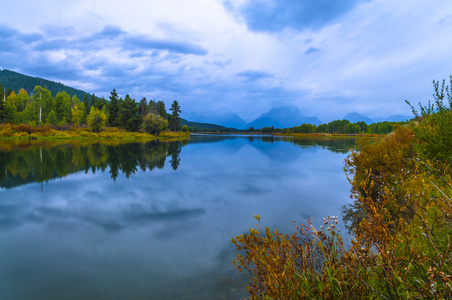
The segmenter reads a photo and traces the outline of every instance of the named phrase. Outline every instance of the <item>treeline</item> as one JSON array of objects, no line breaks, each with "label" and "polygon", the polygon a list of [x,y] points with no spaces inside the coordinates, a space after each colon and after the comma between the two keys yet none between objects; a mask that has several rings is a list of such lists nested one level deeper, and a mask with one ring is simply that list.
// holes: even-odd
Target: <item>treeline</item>
[{"label": "treeline", "polygon": [[105,126],[116,127],[131,131],[142,131],[156,135],[164,131],[179,131],[183,129],[188,132],[188,128],[182,128],[180,114],[181,110],[177,101],[173,101],[168,113],[163,101],[148,100],[144,97],[138,103],[127,94],[124,99],[119,97],[115,89],[111,92],[110,101],[98,98],[93,94],[90,98],[86,93],[81,100],[75,95],[71,96],[64,91],[59,93],[53,98],[51,93],[46,87],[36,86],[30,96],[25,89],[20,89],[19,92],[4,90],[0,83],[0,123],[40,125],[50,124],[55,125],[63,125],[70,124],[77,127],[87,124],[93,132],[98,132]]},{"label": "treeline", "polygon": [[360,134],[364,133],[373,134],[387,134],[394,131],[396,127],[408,123],[406,122],[389,122],[387,121],[369,124],[369,125],[362,121],[354,123],[344,119],[345,120],[335,120],[331,122],[323,124],[317,126],[312,124],[301,124],[301,125],[283,129],[271,127],[264,127],[261,129],[250,128],[243,131],[250,132],[273,133],[317,133],[340,134]]},{"label": "treeline", "polygon": [[109,170],[111,178],[115,180],[120,173],[125,174],[126,178],[140,170],[144,171],[164,168],[167,157],[171,157],[169,162],[173,170],[177,169],[180,164],[180,155],[183,143],[179,141],[175,142],[165,142],[153,141],[146,143],[119,144],[114,146],[97,143],[86,146],[75,145],[71,146],[66,144],[53,147],[32,147],[25,150],[21,147],[20,151],[0,150],[0,187],[9,188],[29,182],[46,182],[51,179],[58,178],[81,171],[88,172],[104,171]]}]

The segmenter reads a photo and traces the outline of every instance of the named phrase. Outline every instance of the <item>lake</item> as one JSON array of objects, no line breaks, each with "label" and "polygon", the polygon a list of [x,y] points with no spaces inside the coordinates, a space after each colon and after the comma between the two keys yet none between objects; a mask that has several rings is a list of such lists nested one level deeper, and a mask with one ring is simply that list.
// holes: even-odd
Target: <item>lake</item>
[{"label": "lake", "polygon": [[0,299],[241,299],[248,296],[230,262],[235,256],[235,249],[231,242],[232,237],[246,232],[255,225],[254,214],[260,214],[262,225],[288,232],[294,231],[292,221],[304,224],[309,217],[317,227],[328,214],[340,215],[341,206],[350,202],[350,186],[343,171],[343,160],[356,142],[351,139],[299,139],[265,136],[219,135],[192,135],[189,141],[181,142],[116,143],[98,144],[67,142],[37,144],[0,142]]}]

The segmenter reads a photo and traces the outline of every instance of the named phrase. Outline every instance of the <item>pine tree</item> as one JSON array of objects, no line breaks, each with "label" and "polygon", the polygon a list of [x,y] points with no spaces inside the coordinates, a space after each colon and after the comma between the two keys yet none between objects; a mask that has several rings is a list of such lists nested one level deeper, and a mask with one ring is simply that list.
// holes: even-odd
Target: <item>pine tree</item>
[{"label": "pine tree", "polygon": [[165,105],[163,101],[159,101],[156,103],[157,113],[157,114],[166,119],[167,119],[167,114]]},{"label": "pine tree", "polygon": [[6,102],[6,98],[4,94],[4,90],[1,84],[0,85],[0,123],[5,123],[6,121],[5,116]]},{"label": "pine tree", "polygon": [[115,89],[113,89],[112,93],[111,91],[110,101],[107,108],[108,110],[108,125],[114,127],[118,126],[118,119],[117,121],[119,114],[119,106],[118,101],[119,103],[118,95]]},{"label": "pine tree", "polygon": [[138,114],[138,108],[137,104],[134,99],[130,98],[127,94],[118,114],[118,125],[128,131],[138,131],[139,128],[142,122],[142,116]]},{"label": "pine tree", "polygon": [[146,109],[147,99],[144,97],[143,97],[139,104],[139,112],[141,116],[145,116],[146,114]]},{"label": "pine tree", "polygon": [[175,99],[172,104],[170,110],[172,112],[170,116],[169,125],[169,129],[172,131],[180,131],[181,127],[181,119],[179,113],[181,112],[180,107],[177,101]]}]

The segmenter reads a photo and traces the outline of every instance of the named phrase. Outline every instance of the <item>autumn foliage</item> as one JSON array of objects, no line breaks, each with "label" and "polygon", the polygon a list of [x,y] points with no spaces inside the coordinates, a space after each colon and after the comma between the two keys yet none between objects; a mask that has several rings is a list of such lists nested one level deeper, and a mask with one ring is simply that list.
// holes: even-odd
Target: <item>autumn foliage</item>
[{"label": "autumn foliage", "polygon": [[428,107],[421,107],[421,112],[415,122],[400,128],[382,140],[364,140],[358,151],[352,152],[345,161],[345,170],[351,184],[352,202],[343,212],[353,236],[347,246],[336,225],[336,217],[330,216],[324,219],[324,225],[317,230],[310,224],[296,226],[295,234],[290,235],[260,228],[260,219],[257,215],[257,227],[244,234],[231,239],[239,251],[233,263],[240,274],[248,278],[247,288],[252,299],[452,299],[452,192],[451,151],[448,145],[452,145],[452,135],[442,135],[441,131],[452,127],[451,108],[444,105],[443,98],[452,103],[448,87],[441,86],[435,81],[435,104]]}]

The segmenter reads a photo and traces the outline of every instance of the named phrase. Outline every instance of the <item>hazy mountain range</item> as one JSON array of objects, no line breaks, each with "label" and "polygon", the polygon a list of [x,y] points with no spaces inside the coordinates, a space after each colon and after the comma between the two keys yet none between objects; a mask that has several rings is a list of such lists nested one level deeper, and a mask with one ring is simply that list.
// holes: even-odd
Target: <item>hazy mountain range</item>
[{"label": "hazy mountain range", "polygon": [[182,117],[188,120],[199,122],[217,124],[227,127],[239,129],[247,129],[251,127],[258,129],[265,127],[286,128],[300,125],[303,123],[310,123],[316,125],[323,123],[316,117],[303,116],[297,107],[293,106],[285,106],[283,107],[274,107],[251,122],[247,123],[236,113],[228,111],[223,114],[218,114],[200,115],[190,111],[186,113],[182,112]]},{"label": "hazy mountain range", "polygon": [[413,118],[413,116],[397,115],[392,115],[386,118],[376,118],[372,119],[356,112],[351,112],[346,115],[343,119],[345,119],[351,122],[352,123],[363,121],[367,124],[371,124],[374,123],[387,121],[390,122],[399,122],[409,120]]},{"label": "hazy mountain range", "polygon": [[[285,106],[283,107],[274,107],[251,122],[247,123],[236,113],[228,111],[223,114],[218,114],[200,115],[192,111],[186,112],[182,112],[182,117],[188,120],[203,123],[217,124],[228,128],[245,129],[252,127],[256,129],[260,129],[263,127],[286,128],[298,126],[304,123],[309,123],[315,125],[319,125],[323,123],[319,118],[315,116],[311,117],[302,115],[299,109],[294,106]],[[352,123],[363,121],[368,124],[385,121],[394,122],[398,122],[411,119],[413,117],[400,115],[393,115],[389,117],[372,119],[356,112],[352,112],[347,114],[344,118]]]}]

